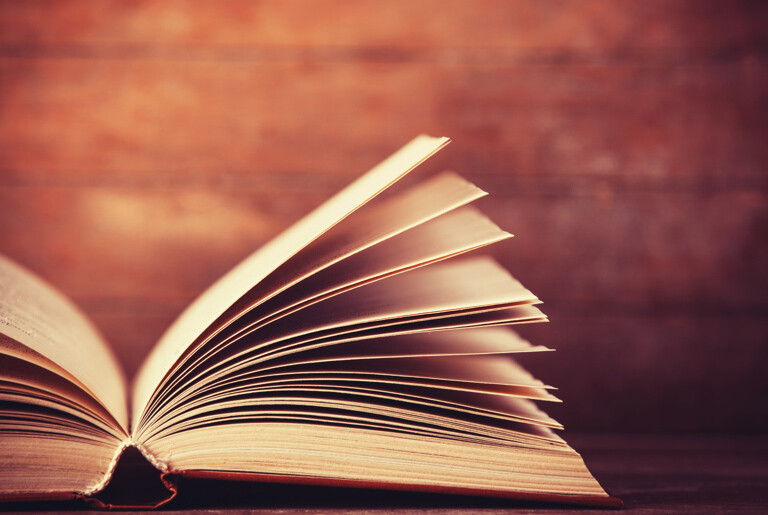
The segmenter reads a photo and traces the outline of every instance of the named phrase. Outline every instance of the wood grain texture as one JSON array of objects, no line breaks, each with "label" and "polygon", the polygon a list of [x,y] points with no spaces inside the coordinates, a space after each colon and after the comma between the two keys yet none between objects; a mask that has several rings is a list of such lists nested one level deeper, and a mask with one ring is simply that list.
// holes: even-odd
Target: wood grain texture
[{"label": "wood grain texture", "polygon": [[766,431],[768,418],[759,407],[768,388],[764,373],[768,325],[768,11],[764,3],[699,1],[475,2],[232,1],[0,2],[0,251],[37,271],[77,301],[111,341],[130,375],[173,317],[204,288],[242,258],[418,133],[451,136],[455,142],[423,170],[426,175],[450,166],[493,194],[480,207],[517,237],[494,251],[497,258],[542,299],[553,321],[545,327],[526,327],[526,336],[561,352],[525,363],[545,380],[561,387],[565,405],[551,409],[569,429],[625,431]]},{"label": "wood grain texture", "polygon": [[208,49],[253,47],[344,46],[353,47],[420,48],[441,52],[455,48],[493,48],[575,50],[592,50],[601,53],[624,49],[694,50],[733,47],[767,42],[761,16],[767,8],[759,2],[739,1],[724,3],[712,0],[651,0],[646,2],[589,0],[576,3],[560,0],[526,0],[511,2],[504,0],[425,0],[418,2],[395,0],[383,3],[374,0],[313,2],[305,0],[264,0],[257,2],[234,0],[207,2],[203,0],[148,0],[85,2],[52,0],[19,2],[5,0],[0,7],[0,43],[19,46],[64,44],[100,46],[106,51],[112,45],[150,45],[161,48],[170,46]]},{"label": "wood grain texture", "polygon": [[5,144],[0,155],[6,184],[23,185],[61,181],[66,185],[152,185],[225,186],[230,182],[258,185],[263,175],[284,176],[299,182],[308,174],[351,178],[420,132],[452,135],[457,142],[452,166],[472,172],[563,177],[642,177],[663,187],[668,180],[716,180],[727,183],[749,180],[764,182],[762,163],[768,160],[763,112],[767,108],[768,69],[750,60],[687,66],[669,64],[599,65],[577,62],[561,65],[506,65],[410,63],[196,62],[134,59],[30,59],[0,58],[0,87],[4,100],[0,134]]}]

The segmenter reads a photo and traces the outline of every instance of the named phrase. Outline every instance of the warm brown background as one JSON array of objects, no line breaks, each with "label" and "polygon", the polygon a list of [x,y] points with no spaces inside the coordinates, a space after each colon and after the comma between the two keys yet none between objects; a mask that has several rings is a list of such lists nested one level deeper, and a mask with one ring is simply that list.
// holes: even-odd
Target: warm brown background
[{"label": "warm brown background", "polygon": [[355,1],[244,1],[0,2],[0,250],[52,281],[93,317],[131,374],[170,321],[198,293],[239,260],[418,133],[452,136],[454,143],[428,171],[450,165],[493,194],[481,207],[517,237],[495,254],[544,301],[553,323],[526,329],[525,335],[560,352],[524,360],[543,379],[560,387],[566,404],[548,409],[570,429],[616,431],[695,431],[764,432],[768,427],[768,314],[768,3],[722,1]]}]

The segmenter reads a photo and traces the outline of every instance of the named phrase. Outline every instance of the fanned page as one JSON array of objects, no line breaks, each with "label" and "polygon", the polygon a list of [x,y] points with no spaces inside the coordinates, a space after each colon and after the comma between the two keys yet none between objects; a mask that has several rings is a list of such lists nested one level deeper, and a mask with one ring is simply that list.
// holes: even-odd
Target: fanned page
[{"label": "fanned page", "polygon": [[133,424],[140,418],[141,411],[165,374],[190,345],[227,309],[282,263],[324,232],[399,179],[447,143],[448,138],[432,138],[421,135],[312,213],[241,263],[199,297],[177,320],[164,335],[139,372],[133,391]]},{"label": "fanned page", "polygon": [[94,328],[71,302],[30,272],[0,255],[0,478],[0,496],[65,492],[83,492],[103,484],[117,450],[127,438],[127,411],[124,379],[113,355]]},{"label": "fanned page", "polygon": [[608,496],[587,470],[580,456],[553,431],[562,427],[533,402],[558,402],[551,389],[518,365],[512,356],[549,350],[526,341],[507,325],[546,321],[537,298],[494,261],[477,251],[511,237],[469,204],[486,194],[453,173],[445,173],[405,188],[392,184],[445,144],[447,139],[420,136],[234,269],[197,300],[166,333],[143,367],[134,386],[132,436],[136,443],[168,476],[210,477],[480,494],[614,506],[621,502]]}]

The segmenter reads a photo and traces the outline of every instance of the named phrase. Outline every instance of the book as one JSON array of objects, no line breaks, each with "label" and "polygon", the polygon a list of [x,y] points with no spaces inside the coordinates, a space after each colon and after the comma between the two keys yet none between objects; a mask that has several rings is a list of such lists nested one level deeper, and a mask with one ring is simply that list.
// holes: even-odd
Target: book
[{"label": "book", "polygon": [[100,498],[126,449],[141,453],[157,470],[168,493],[151,505],[159,505],[174,497],[180,478],[208,478],[481,495],[604,506],[618,506],[591,475],[579,454],[556,433],[562,426],[538,408],[536,402],[558,402],[551,389],[514,361],[514,354],[548,351],[521,338],[510,325],[545,321],[538,299],[494,260],[481,254],[483,248],[511,237],[470,204],[486,193],[450,171],[404,186],[397,181],[448,143],[449,139],[419,136],[228,272],[186,308],[150,352],[129,389],[116,359],[91,322],[66,298],[41,279],[5,257],[0,262],[0,499],[11,501],[82,498],[99,507],[110,504]]}]

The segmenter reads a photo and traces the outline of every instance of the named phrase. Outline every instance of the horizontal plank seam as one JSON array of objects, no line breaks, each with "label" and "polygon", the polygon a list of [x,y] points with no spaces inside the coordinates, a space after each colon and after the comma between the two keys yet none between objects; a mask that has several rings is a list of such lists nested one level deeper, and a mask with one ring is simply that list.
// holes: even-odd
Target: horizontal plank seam
[{"label": "horizontal plank seam", "polygon": [[[168,173],[147,171],[128,173],[101,170],[102,176],[83,179],[70,179],[67,175],[90,173],[86,171],[38,172],[27,170],[0,170],[0,189],[117,189],[194,190],[198,189],[227,191],[231,190],[276,191],[315,191],[319,188],[332,188],[341,186],[345,177],[339,175],[338,180],[320,181],[316,175],[296,174],[282,170],[276,180],[270,181],[268,172],[241,171],[194,174],[178,172]],[[569,174],[532,174],[528,176],[498,173],[481,174],[464,174],[467,178],[483,187],[497,191],[502,188],[515,195],[578,196],[592,193],[593,188],[610,188],[613,193],[688,193],[692,194],[711,193],[715,194],[743,190],[768,192],[768,176],[748,176],[706,177],[698,176],[651,178],[641,175]]]},{"label": "horizontal plank seam", "polygon": [[387,63],[478,64],[559,65],[585,64],[596,65],[634,64],[645,65],[687,65],[695,63],[716,63],[739,62],[746,57],[768,59],[768,45],[756,44],[709,48],[693,47],[689,48],[663,47],[652,49],[622,49],[606,52],[591,51],[578,49],[493,47],[460,48],[442,47],[438,49],[411,47],[364,46],[280,46],[257,48],[227,46],[201,47],[162,45],[94,45],[72,44],[48,45],[0,45],[0,58],[17,59],[145,60],[223,62],[292,62],[297,61],[352,62],[365,61]]}]

